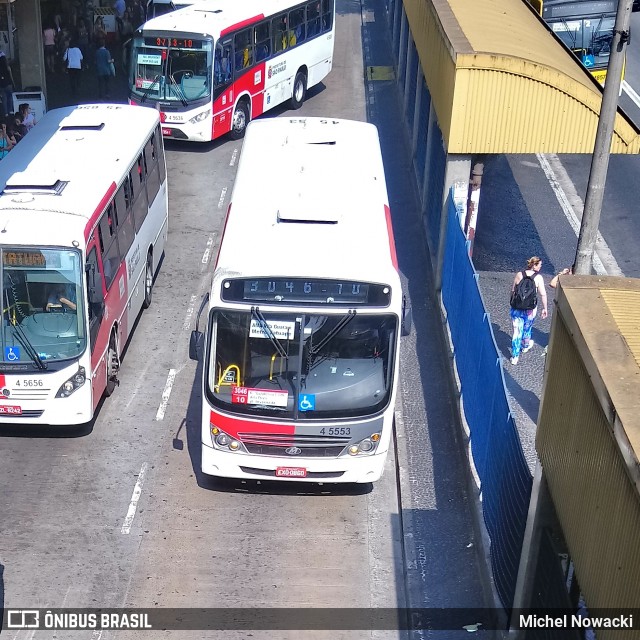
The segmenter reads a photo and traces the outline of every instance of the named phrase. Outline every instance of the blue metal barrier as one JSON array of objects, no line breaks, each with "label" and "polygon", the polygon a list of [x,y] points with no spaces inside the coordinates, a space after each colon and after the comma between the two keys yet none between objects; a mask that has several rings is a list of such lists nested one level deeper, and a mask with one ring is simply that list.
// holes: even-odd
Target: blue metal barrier
[{"label": "blue metal barrier", "polygon": [[494,582],[503,605],[508,611],[512,607],[532,485],[532,479],[510,411],[505,388],[500,355],[496,346],[490,319],[485,307],[478,284],[478,276],[469,257],[469,245],[461,229],[451,194],[449,194],[447,213],[449,217],[443,269],[442,296],[453,346],[455,362],[460,382],[463,412],[470,432],[471,455],[480,480],[483,515],[491,543],[490,552]]}]

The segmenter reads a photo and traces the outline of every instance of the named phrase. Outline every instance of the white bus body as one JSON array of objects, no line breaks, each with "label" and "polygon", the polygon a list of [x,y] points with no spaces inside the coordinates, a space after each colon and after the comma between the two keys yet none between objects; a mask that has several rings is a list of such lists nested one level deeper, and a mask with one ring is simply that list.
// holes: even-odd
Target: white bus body
[{"label": "white bus body", "polygon": [[121,355],[140,309],[150,303],[153,278],[164,249],[168,224],[166,169],[158,114],[154,110],[121,105],[102,104],[67,107],[50,111],[0,163],[0,297],[3,311],[0,338],[0,424],[14,422],[59,425],[88,423],[102,395],[114,392]]},{"label": "white bus body", "polygon": [[[257,479],[293,479],[311,482],[373,482],[381,476],[391,439],[404,305],[398,271],[379,140],[375,126],[366,123],[320,118],[277,118],[252,122],[245,139],[210,292],[208,326],[204,348],[202,437],[202,472],[215,476]],[[195,330],[189,352],[194,358],[202,334]]]},{"label": "white bus body", "polygon": [[164,137],[183,140],[208,141],[228,133],[235,138],[243,137],[248,121],[289,99],[295,109],[302,105],[307,89],[320,83],[331,70],[334,46],[335,12],[334,0],[307,0],[303,2],[291,0],[202,0],[192,6],[149,20],[134,35],[130,60],[129,83],[129,102],[156,108],[160,111]]}]

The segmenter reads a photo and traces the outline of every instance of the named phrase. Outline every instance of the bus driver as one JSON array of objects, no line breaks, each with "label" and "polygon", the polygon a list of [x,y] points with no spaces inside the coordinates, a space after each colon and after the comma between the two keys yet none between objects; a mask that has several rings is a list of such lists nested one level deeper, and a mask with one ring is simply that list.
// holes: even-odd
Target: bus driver
[{"label": "bus driver", "polygon": [[66,285],[59,283],[52,284],[45,309],[47,311],[60,308],[65,309],[65,307],[73,311],[76,311],[76,306],[75,287],[72,285]]}]

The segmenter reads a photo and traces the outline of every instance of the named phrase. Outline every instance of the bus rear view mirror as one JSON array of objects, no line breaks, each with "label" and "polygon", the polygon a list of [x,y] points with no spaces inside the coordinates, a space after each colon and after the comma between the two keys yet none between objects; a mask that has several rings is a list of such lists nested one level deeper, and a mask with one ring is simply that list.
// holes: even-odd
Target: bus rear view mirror
[{"label": "bus rear view mirror", "polygon": [[206,293],[199,308],[196,318],[196,327],[191,333],[189,347],[189,356],[191,360],[199,360],[199,352],[201,349],[203,343],[204,333],[199,331],[199,325],[201,314],[209,300],[209,293]]},{"label": "bus rear view mirror", "polygon": [[195,360],[199,360],[199,354],[201,350],[203,344],[204,338],[204,334],[197,330],[193,330],[191,333],[189,345],[189,355],[190,359]]},{"label": "bus rear view mirror", "polygon": [[412,310],[411,306],[407,301],[405,296],[403,296],[402,310],[401,329],[401,335],[406,336],[411,333],[412,325]]}]

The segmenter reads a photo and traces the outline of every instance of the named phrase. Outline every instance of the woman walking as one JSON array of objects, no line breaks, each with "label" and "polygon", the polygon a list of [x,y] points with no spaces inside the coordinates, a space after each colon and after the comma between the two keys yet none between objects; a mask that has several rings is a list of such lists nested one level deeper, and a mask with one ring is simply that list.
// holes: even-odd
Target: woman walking
[{"label": "woman walking", "polygon": [[531,335],[533,324],[537,314],[538,298],[542,303],[541,318],[547,318],[547,299],[545,286],[543,278],[539,273],[542,266],[542,260],[537,256],[533,256],[528,260],[526,269],[517,273],[512,284],[511,295],[511,307],[510,312],[513,328],[511,356],[511,364],[515,365],[518,363],[520,354],[529,351],[534,345]]},{"label": "woman walking", "polygon": [[98,82],[98,86],[99,98],[102,100],[109,98],[109,81],[111,76],[115,75],[113,60],[110,53],[106,48],[104,39],[98,39],[98,49],[96,52],[96,71]]},{"label": "woman walking", "polygon": [[71,94],[73,99],[77,99],[81,70],[82,72],[83,55],[81,50],[78,46],[76,39],[74,37],[70,42],[70,43],[64,54],[63,59],[66,64],[67,72],[69,74]]}]

